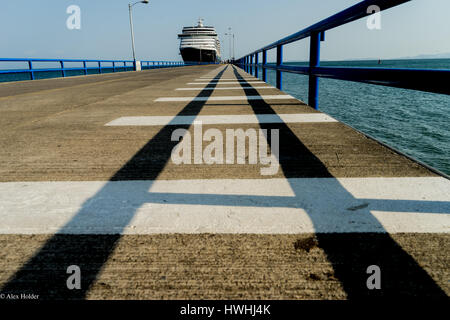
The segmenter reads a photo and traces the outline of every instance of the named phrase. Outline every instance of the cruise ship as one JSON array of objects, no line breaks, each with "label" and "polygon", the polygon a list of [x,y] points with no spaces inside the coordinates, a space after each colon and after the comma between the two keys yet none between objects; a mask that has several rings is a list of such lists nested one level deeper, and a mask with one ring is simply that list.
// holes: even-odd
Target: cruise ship
[{"label": "cruise ship", "polygon": [[209,63],[220,62],[221,57],[220,42],[218,38],[218,35],[214,27],[203,25],[203,20],[199,19],[197,26],[191,27],[184,27],[182,33],[177,36],[180,40],[180,52],[184,61],[187,62],[204,62]]}]

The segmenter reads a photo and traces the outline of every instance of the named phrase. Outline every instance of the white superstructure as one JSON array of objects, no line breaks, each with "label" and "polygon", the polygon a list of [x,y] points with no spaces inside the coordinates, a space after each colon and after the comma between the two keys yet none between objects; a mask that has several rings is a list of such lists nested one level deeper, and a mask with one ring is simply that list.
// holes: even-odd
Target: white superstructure
[{"label": "white superstructure", "polygon": [[193,27],[184,27],[182,33],[178,36],[180,39],[180,51],[185,61],[217,62],[220,58],[221,54],[220,43],[217,32],[214,27],[203,25],[203,20],[199,19],[197,26]]}]

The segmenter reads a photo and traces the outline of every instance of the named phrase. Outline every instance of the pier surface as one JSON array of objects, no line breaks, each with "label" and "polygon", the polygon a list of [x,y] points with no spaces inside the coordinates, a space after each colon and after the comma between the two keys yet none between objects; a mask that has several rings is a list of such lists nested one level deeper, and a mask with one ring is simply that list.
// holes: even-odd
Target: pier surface
[{"label": "pier surface", "polygon": [[[338,299],[380,296],[429,296],[447,298],[450,293],[450,181],[367,137],[346,125],[234,67],[211,65],[0,84],[0,293],[35,293],[44,299]],[[226,144],[227,130],[255,130],[258,138],[258,152],[269,139],[272,153],[276,154],[274,141],[279,138],[279,154],[265,162],[259,157],[251,164],[250,149],[232,163],[220,163],[220,155],[205,157],[207,146],[223,136],[216,146]],[[191,163],[177,164],[172,156],[181,134],[192,143]],[[77,265],[81,271],[81,287],[72,291],[67,288],[67,267]],[[381,270],[381,289],[368,289],[367,282],[372,273],[366,270],[375,264]],[[195,143],[200,142],[200,158],[195,159]],[[172,140],[175,130],[182,133]]]}]

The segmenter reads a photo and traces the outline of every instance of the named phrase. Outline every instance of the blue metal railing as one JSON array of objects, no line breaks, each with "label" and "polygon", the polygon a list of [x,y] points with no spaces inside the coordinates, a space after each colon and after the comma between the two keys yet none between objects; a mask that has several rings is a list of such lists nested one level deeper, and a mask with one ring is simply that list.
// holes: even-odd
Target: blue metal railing
[{"label": "blue metal railing", "polygon": [[[286,72],[309,75],[308,103],[312,108],[318,109],[319,77],[381,85],[444,94],[450,94],[450,70],[406,69],[382,68],[331,67],[320,67],[320,43],[325,41],[325,31],[326,31],[373,14],[368,8],[374,5],[379,7],[380,11],[388,9],[412,0],[366,0],[309,27],[273,43],[255,51],[235,61],[235,65],[258,77],[259,68],[262,70],[262,80],[267,82],[267,69],[276,70],[276,86],[282,91],[282,72]],[[310,54],[309,67],[283,65],[283,46],[310,37]],[[267,51],[276,48],[276,64],[267,64]],[[260,52],[262,56],[262,64],[258,63]]]},{"label": "blue metal railing", "polygon": [[[15,69],[6,69],[0,70],[0,75],[11,74],[29,74],[29,79],[34,80],[37,74],[45,72],[51,72],[62,77],[69,76],[68,72],[77,72],[86,75],[91,73],[118,72],[135,70],[136,66],[133,60],[91,60],[69,59],[34,59],[0,58],[0,63],[26,63],[29,68]],[[192,65],[194,63],[187,63],[176,61],[141,61],[141,68],[144,70],[151,69],[177,67]],[[48,63],[52,63],[57,65],[59,67],[44,68],[34,67],[39,63],[43,64]],[[68,67],[67,64],[79,64],[79,67]]]}]

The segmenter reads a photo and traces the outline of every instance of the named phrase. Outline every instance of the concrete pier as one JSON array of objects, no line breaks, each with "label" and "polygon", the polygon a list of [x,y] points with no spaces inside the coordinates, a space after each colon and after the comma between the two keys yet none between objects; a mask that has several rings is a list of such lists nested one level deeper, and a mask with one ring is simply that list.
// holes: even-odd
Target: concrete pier
[{"label": "concrete pier", "polygon": [[[42,299],[338,299],[368,297],[429,296],[445,298],[449,296],[450,260],[450,182],[422,165],[384,146],[331,117],[233,66],[210,65],[0,84],[0,247],[0,292],[39,294]],[[67,290],[67,268],[72,265],[80,266],[81,290]],[[368,289],[369,266],[379,266],[381,274],[381,289]],[[244,134],[244,152],[232,134]]]}]

